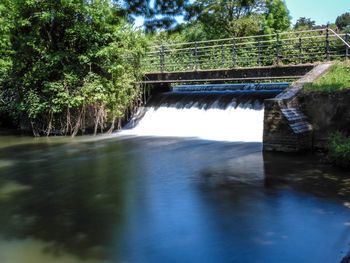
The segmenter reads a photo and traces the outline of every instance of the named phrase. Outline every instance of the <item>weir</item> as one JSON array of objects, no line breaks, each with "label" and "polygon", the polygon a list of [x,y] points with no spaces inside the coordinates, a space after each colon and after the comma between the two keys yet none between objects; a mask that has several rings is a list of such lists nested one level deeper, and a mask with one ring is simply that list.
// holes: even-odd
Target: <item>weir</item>
[{"label": "weir", "polygon": [[264,112],[264,100],[275,97],[289,86],[289,83],[251,84],[235,84],[181,85],[173,87],[172,91],[158,94],[152,97],[145,107],[141,108],[138,113],[129,123],[120,134],[124,135],[149,136],[165,137],[192,137],[209,140],[222,141],[262,142],[263,134]]}]

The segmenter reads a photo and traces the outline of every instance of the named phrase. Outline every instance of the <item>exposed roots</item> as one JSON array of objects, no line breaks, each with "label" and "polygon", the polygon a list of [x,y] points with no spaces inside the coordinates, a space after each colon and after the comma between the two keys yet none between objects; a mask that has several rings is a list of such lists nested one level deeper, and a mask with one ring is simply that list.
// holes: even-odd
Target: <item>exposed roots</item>
[{"label": "exposed roots", "polygon": [[[135,115],[139,107],[146,103],[149,95],[145,88],[144,92],[140,92],[128,107],[116,107],[117,116],[110,109],[108,110],[105,104],[84,105],[78,108],[73,108],[67,107],[64,112],[55,113],[51,110],[37,118],[24,120],[21,121],[24,130],[31,130],[35,137],[43,136],[62,135],[69,135],[73,137],[77,136],[79,134],[83,135],[85,133],[97,135],[99,133],[104,133],[111,134],[113,131],[118,130]],[[119,113],[123,111],[123,115]]]}]

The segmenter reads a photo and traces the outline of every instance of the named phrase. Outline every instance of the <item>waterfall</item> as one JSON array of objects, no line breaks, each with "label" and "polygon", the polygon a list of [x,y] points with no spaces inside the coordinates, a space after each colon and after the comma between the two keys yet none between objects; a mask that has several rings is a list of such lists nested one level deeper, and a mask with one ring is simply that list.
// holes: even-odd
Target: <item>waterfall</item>
[{"label": "waterfall", "polygon": [[281,86],[277,85],[275,89],[269,86],[265,90],[258,85],[259,89],[249,88],[245,86],[235,86],[231,89],[226,88],[229,85],[221,85],[216,88],[215,85],[195,85],[186,91],[186,86],[181,86],[174,88],[172,92],[163,93],[156,96],[144,107],[139,110],[139,112],[120,133],[121,135],[171,137],[192,137],[209,140],[224,141],[261,142],[263,134],[263,122],[264,114],[263,103],[264,99],[273,97],[281,91]]}]

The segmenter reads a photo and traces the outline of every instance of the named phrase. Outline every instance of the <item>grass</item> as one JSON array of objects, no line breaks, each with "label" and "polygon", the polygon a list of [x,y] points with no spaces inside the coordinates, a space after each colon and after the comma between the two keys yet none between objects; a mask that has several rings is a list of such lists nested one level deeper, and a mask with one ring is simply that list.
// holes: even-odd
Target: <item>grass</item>
[{"label": "grass", "polygon": [[305,85],[303,90],[306,92],[314,92],[312,91],[321,92],[332,92],[345,90],[350,88],[350,60],[345,62],[338,62],[331,66],[330,70],[323,76],[317,80],[313,83]]},{"label": "grass", "polygon": [[350,137],[348,137],[339,132],[336,132],[330,136],[329,143],[329,150],[328,154],[330,161],[334,163],[338,166],[345,168],[350,168]]}]

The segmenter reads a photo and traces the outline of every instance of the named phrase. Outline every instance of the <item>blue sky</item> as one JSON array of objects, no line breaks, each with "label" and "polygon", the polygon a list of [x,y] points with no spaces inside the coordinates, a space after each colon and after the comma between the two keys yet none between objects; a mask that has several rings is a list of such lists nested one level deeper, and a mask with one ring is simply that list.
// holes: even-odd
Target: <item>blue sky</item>
[{"label": "blue sky", "polygon": [[334,23],[337,16],[346,12],[350,12],[350,0],[285,0],[286,3],[292,17],[293,25],[299,17],[305,17],[310,18],[316,22],[316,24],[321,24]]},{"label": "blue sky", "polygon": [[[333,24],[338,16],[346,12],[350,12],[350,0],[285,0],[291,16],[293,25],[299,17],[305,17],[310,18],[315,21],[319,25],[325,25],[329,22]],[[143,19],[139,18],[135,20],[135,25],[138,26],[142,25]]]}]

